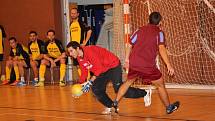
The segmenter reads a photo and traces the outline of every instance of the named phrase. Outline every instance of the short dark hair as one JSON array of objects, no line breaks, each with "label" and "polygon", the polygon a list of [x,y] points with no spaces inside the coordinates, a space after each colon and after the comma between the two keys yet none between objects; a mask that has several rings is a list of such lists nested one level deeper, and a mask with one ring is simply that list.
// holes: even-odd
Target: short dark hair
[{"label": "short dark hair", "polygon": [[52,32],[55,36],[55,31],[53,29],[49,29],[51,30],[48,30],[46,34],[48,35],[49,32]]},{"label": "short dark hair", "polygon": [[14,40],[16,42],[17,41],[15,37],[11,37],[10,36],[9,41],[12,40]]},{"label": "short dark hair", "polygon": [[72,7],[70,11],[73,9],[78,10],[77,11],[78,14],[79,12],[79,11],[77,7],[73,7],[73,8]]},{"label": "short dark hair", "polygon": [[77,47],[81,48],[79,43],[75,41],[72,41],[68,43],[66,47],[68,48],[73,47],[71,48],[77,49]]},{"label": "short dark hair", "polygon": [[35,31],[31,31],[30,30],[29,35],[32,34],[33,34],[37,35],[37,32]]},{"label": "short dark hair", "polygon": [[159,12],[152,12],[149,16],[149,23],[151,24],[158,25],[162,18],[162,17]]}]

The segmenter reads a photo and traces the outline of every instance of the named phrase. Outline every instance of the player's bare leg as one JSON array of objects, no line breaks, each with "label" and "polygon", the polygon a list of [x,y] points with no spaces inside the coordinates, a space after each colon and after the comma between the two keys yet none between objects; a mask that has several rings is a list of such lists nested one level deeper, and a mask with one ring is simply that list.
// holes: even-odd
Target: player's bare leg
[{"label": "player's bare leg", "polygon": [[120,99],[124,96],[128,89],[131,85],[136,79],[137,78],[133,79],[127,80],[120,86],[120,88],[117,94],[116,101],[120,101]]},{"label": "player's bare leg", "polygon": [[115,107],[115,112],[118,113],[118,103],[125,94],[126,93],[128,89],[131,85],[136,79],[136,78],[128,80],[127,80],[121,85],[117,94],[117,96],[113,104],[114,109]]},{"label": "player's bare leg", "polygon": [[152,81],[152,84],[157,88],[159,95],[159,96],[161,100],[164,105],[164,106],[168,106],[170,104],[169,99],[168,93],[167,93],[164,82],[162,78],[159,79],[154,81]]},{"label": "player's bare leg", "polygon": [[30,63],[31,66],[34,74],[34,80],[32,82],[33,86],[34,85],[38,83],[38,80],[39,72],[37,67],[38,65],[37,61],[31,60]]},{"label": "player's bare leg", "polygon": [[65,86],[66,84],[65,80],[64,79],[66,72],[66,59],[61,59],[60,62],[60,77],[59,86]]},{"label": "player's bare leg", "polygon": [[24,61],[19,61],[18,64],[19,72],[21,77],[24,77],[24,66],[27,66]]},{"label": "player's bare leg", "polygon": [[171,104],[170,105],[169,97],[167,91],[165,87],[164,80],[163,81],[162,76],[160,79],[153,81],[152,82],[153,85],[156,86],[157,89],[159,93],[159,96],[162,102],[166,108],[166,112],[169,114],[173,112],[178,109],[178,108],[180,104],[177,100],[175,103]]},{"label": "player's bare leg", "polygon": [[16,77],[16,80],[11,84],[10,85],[14,86],[18,84],[20,76],[18,65],[19,61],[15,60],[13,60],[13,66]]},{"label": "player's bare leg", "polygon": [[27,67],[27,63],[26,65],[25,61],[22,60],[18,62],[18,67],[20,75],[21,76],[20,81],[17,85],[18,86],[25,86],[26,84],[24,77],[24,67]]}]

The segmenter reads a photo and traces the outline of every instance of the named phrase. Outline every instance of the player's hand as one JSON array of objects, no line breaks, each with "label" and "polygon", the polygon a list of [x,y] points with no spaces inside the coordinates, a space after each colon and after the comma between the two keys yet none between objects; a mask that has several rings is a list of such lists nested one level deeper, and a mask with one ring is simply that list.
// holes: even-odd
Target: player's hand
[{"label": "player's hand", "polygon": [[30,60],[33,61],[34,61],[32,57],[33,56],[30,56]]},{"label": "player's hand", "polygon": [[171,65],[167,65],[168,75],[173,76],[174,74],[174,70],[172,66]]},{"label": "player's hand", "polygon": [[51,61],[51,68],[55,67],[56,65],[57,64],[53,61]]},{"label": "player's hand", "polygon": [[56,63],[58,60],[56,59],[52,62]]},{"label": "player's hand", "polygon": [[82,84],[82,91],[85,93],[89,92],[90,88],[90,86],[94,83],[90,80]]},{"label": "player's hand", "polygon": [[82,42],[81,46],[85,46],[87,44],[85,39],[84,41],[83,39],[83,44]]}]

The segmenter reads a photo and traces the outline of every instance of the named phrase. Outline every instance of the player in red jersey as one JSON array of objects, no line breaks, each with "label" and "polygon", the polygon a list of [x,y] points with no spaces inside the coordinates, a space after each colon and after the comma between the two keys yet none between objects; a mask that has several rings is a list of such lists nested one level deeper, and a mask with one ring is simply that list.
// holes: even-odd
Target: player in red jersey
[{"label": "player in red jersey", "polygon": [[[122,81],[122,69],[120,61],[117,56],[105,49],[98,46],[93,45],[89,46],[85,46],[81,47],[80,44],[74,41],[72,41],[67,45],[67,49],[70,57],[77,58],[81,71],[80,83],[83,83],[83,92],[88,92],[91,86],[92,86],[92,91],[95,95],[99,102],[103,104],[106,107],[105,110],[101,113],[106,114],[110,114],[113,103],[113,102],[107,94],[106,91],[106,86],[111,79],[115,93],[117,93],[119,89],[123,82]],[[145,90],[138,89],[130,87],[125,95],[125,97],[130,98],[136,98],[143,97],[145,98],[147,94]],[[85,81],[87,78],[89,69],[94,75],[86,82]]]},{"label": "player in red jersey", "polygon": [[174,73],[174,70],[171,65],[169,61],[165,46],[164,35],[163,33],[158,26],[161,19],[161,16],[159,12],[154,12],[150,14],[149,18],[149,22],[150,23],[145,26],[141,27],[131,36],[131,40],[130,45],[126,51],[126,58],[125,60],[126,64],[129,68],[127,79],[126,81],[120,88],[113,106],[116,108],[118,107],[118,103],[132,83],[138,79],[141,79],[145,83],[152,84],[157,87],[161,101],[162,101],[166,108],[166,112],[169,114],[178,109],[179,105],[179,103],[177,100],[175,103],[171,104],[170,103],[167,91],[166,90],[163,78],[161,73],[158,69],[156,65],[156,57],[159,53],[167,67],[168,71],[168,73],[171,77]]}]

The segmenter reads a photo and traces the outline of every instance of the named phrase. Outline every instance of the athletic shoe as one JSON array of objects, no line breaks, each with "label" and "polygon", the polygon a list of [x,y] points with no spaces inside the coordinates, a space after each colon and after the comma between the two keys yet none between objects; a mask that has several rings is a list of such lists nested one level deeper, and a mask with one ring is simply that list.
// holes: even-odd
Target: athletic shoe
[{"label": "athletic shoe", "polygon": [[20,81],[17,85],[18,86],[26,86],[26,83],[24,81]]},{"label": "athletic shoe", "polygon": [[19,80],[15,80],[12,84],[9,85],[13,86],[16,86],[19,82]]},{"label": "athletic shoe", "polygon": [[38,82],[38,80],[33,79],[32,81],[32,85],[35,86]]},{"label": "athletic shoe", "polygon": [[170,114],[175,111],[179,108],[180,103],[181,102],[178,101],[174,102],[175,103],[168,105],[170,106],[167,106],[166,110],[167,114]]},{"label": "athletic shoe", "polygon": [[112,112],[112,108],[105,108],[103,112],[102,110],[102,114],[107,115],[111,114]]},{"label": "athletic shoe", "polygon": [[147,107],[151,105],[151,99],[152,89],[148,89],[144,90],[148,93],[144,96],[144,99],[145,107]]},{"label": "athletic shoe", "polygon": [[43,81],[39,81],[36,85],[33,86],[38,87],[43,87],[44,86],[44,82]]},{"label": "athletic shoe", "polygon": [[9,80],[3,80],[2,83],[2,85],[6,85],[9,84]]},{"label": "athletic shoe", "polygon": [[59,86],[66,86],[66,85],[65,81],[60,81],[59,84]]},{"label": "athletic shoe", "polygon": [[114,101],[112,105],[112,106],[115,110],[115,113],[118,113],[119,109],[118,106],[118,102],[116,101]]}]

